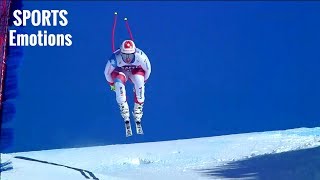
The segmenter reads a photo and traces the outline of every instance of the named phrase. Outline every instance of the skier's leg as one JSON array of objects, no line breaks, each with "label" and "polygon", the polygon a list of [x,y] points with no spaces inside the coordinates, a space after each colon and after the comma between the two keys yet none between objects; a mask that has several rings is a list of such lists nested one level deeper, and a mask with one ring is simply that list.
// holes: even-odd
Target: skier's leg
[{"label": "skier's leg", "polygon": [[126,94],[125,83],[127,79],[126,80],[126,75],[122,72],[113,72],[112,75],[113,81],[114,79],[115,86],[116,100],[119,105],[120,110],[121,114],[125,121],[128,120],[129,120],[130,115],[129,111],[129,107],[127,102],[126,99]]},{"label": "skier's leg", "polygon": [[145,95],[144,76],[144,71],[139,69],[135,70],[137,71],[133,71],[131,76],[130,77],[130,78],[134,85],[134,90],[135,94],[134,101],[135,101],[133,114],[136,121],[141,121],[141,120],[143,113],[143,106],[145,99]]}]

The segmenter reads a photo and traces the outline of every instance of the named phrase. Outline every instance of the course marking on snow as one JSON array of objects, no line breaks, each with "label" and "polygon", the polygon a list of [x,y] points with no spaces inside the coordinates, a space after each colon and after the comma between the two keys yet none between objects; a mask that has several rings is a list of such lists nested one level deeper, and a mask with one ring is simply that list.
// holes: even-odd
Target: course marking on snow
[{"label": "course marking on snow", "polygon": [[98,180],[99,180],[91,171],[85,170],[78,168],[68,166],[59,164],[46,161],[39,160],[31,158],[20,156],[15,156],[14,158],[25,160],[37,162],[42,163],[58,166],[64,167],[78,171],[87,179],[92,179],[85,173],[88,173],[93,179]]}]

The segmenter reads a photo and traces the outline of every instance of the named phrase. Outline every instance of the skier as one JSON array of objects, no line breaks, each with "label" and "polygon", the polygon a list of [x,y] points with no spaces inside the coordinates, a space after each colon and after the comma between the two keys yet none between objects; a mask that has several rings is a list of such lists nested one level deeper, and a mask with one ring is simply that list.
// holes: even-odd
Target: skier
[{"label": "skier", "polygon": [[149,60],[147,56],[143,51],[138,48],[136,48],[135,43],[131,40],[124,40],[120,48],[113,52],[106,65],[104,73],[107,80],[111,88],[116,94],[116,100],[119,105],[121,114],[126,124],[130,122],[130,117],[129,108],[127,100],[126,93],[125,83],[129,80],[134,84],[134,91],[135,95],[134,100],[134,108],[133,113],[134,119],[137,125],[141,123],[141,119],[143,115],[143,107],[145,99],[145,83],[148,79],[150,75],[151,71],[151,65]]}]

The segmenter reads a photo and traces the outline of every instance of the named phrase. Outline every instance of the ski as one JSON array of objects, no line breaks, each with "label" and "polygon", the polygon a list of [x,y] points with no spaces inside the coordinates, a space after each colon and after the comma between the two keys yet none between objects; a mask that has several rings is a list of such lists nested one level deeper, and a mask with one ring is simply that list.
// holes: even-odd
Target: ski
[{"label": "ski", "polygon": [[132,136],[132,133],[131,124],[129,120],[126,120],[125,123],[126,137]]},{"label": "ski", "polygon": [[136,133],[141,135],[145,134],[143,132],[142,126],[140,121],[136,121],[135,125],[136,123]]}]

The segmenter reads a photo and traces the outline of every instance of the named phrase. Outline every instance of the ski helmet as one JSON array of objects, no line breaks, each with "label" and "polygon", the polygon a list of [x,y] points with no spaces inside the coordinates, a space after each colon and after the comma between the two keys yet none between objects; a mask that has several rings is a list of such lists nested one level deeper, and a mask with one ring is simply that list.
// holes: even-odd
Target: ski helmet
[{"label": "ski helmet", "polygon": [[136,47],[133,41],[131,40],[125,40],[122,44],[120,50],[121,52],[121,56],[124,62],[128,63],[132,63],[134,59],[134,54],[136,50]]},{"label": "ski helmet", "polygon": [[136,49],[135,43],[131,40],[127,40],[123,41],[123,42],[120,49],[121,49],[121,53],[128,54],[130,54],[135,53]]}]

